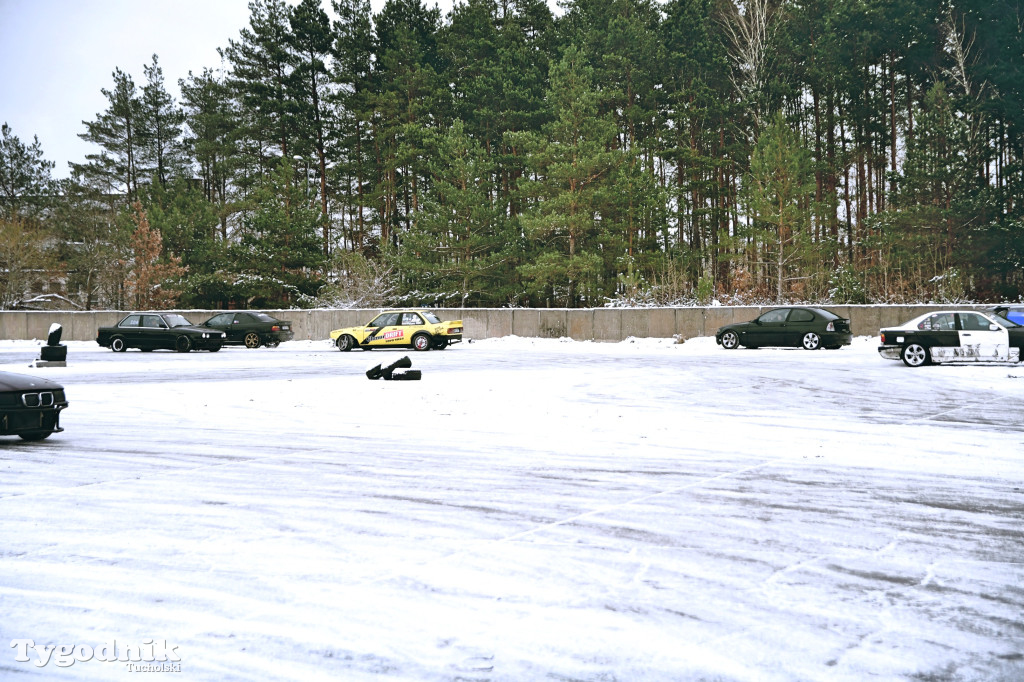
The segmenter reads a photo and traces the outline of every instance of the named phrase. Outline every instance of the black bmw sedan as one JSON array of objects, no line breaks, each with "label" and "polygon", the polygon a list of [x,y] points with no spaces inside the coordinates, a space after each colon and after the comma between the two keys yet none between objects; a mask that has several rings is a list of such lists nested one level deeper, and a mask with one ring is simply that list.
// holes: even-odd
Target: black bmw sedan
[{"label": "black bmw sedan", "polygon": [[68,406],[64,387],[52,381],[25,375],[6,372],[0,372],[0,435],[19,435],[23,440],[33,441],[45,439],[53,433],[63,431],[59,424],[59,413]]},{"label": "black bmw sedan", "polygon": [[222,331],[193,326],[183,315],[171,313],[133,313],[126,316],[115,326],[99,327],[97,335],[97,343],[116,352],[122,352],[130,348],[138,348],[143,351],[163,349],[186,353],[192,350],[207,350],[213,352],[220,351],[226,336]]},{"label": "black bmw sedan", "polygon": [[799,307],[786,307],[767,311],[752,321],[725,325],[716,331],[716,342],[726,349],[735,349],[741,345],[750,348],[769,346],[800,347],[809,350],[815,350],[820,348],[837,349],[852,342],[852,334],[849,320],[823,308]]}]

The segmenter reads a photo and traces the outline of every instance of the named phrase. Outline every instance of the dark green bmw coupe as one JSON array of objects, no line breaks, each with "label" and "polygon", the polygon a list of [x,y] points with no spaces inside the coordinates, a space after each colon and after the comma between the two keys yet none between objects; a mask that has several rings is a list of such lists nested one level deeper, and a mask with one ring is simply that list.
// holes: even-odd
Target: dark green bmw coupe
[{"label": "dark green bmw coupe", "polygon": [[735,349],[742,345],[748,348],[771,346],[796,347],[811,350],[822,348],[837,349],[852,342],[852,334],[849,320],[823,308],[801,307],[786,307],[767,311],[752,321],[725,325],[716,331],[716,342],[726,349]]}]

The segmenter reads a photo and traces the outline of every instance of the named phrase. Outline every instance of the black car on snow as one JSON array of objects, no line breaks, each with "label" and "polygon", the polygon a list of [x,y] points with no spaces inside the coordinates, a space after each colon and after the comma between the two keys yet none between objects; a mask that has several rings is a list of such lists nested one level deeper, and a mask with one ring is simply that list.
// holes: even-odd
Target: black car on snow
[{"label": "black car on snow", "polygon": [[185,353],[194,350],[220,351],[226,335],[221,331],[194,326],[186,318],[178,313],[133,313],[126,316],[115,326],[99,327],[96,343],[117,352],[122,352],[130,348],[137,348],[143,351],[151,351],[157,349],[165,349]]},{"label": "black car on snow", "polygon": [[53,433],[63,431],[59,423],[60,412],[69,406],[64,387],[50,380],[6,372],[0,372],[0,435],[17,435],[25,440],[32,441],[44,439]]},{"label": "black car on snow", "polygon": [[726,349],[735,349],[742,345],[748,348],[769,346],[801,347],[812,351],[820,348],[837,349],[852,342],[852,334],[849,320],[823,308],[807,307],[784,307],[768,311],[751,321],[726,325],[718,329],[715,337],[717,343]]},{"label": "black car on snow", "polygon": [[285,341],[293,340],[294,334],[290,321],[282,321],[262,312],[245,311],[218,314],[203,322],[200,326],[221,331],[226,334],[224,345],[242,345],[252,349],[258,348],[262,345],[272,348]]},{"label": "black car on snow", "polygon": [[1024,327],[995,315],[974,311],[937,311],[923,314],[900,326],[880,330],[880,344],[877,351],[884,359],[901,360],[910,367],[918,367],[932,363],[957,362],[1019,362],[1024,352]]}]

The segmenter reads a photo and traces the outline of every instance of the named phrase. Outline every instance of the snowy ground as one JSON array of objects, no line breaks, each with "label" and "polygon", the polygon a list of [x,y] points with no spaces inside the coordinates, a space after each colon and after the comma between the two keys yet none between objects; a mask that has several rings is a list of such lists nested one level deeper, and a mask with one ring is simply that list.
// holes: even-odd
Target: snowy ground
[{"label": "snowy ground", "polygon": [[[859,338],[841,351],[720,350],[711,339],[629,341],[611,344],[505,338],[463,344],[443,352],[336,352],[325,342],[290,342],[276,349],[225,348],[221,353],[114,353],[85,342],[71,343],[67,368],[28,368],[39,352],[32,342],[0,342],[0,369],[54,378],[65,384],[71,405],[61,421],[67,430],[41,443],[0,442],[0,678],[120,679],[133,675],[129,662],[100,662],[102,645],[172,647],[182,679],[386,680],[853,680],[1016,681],[1024,679],[1024,366],[947,366],[913,369],[877,357],[877,338]],[[368,382],[364,370],[407,354],[424,374],[421,382]],[[67,647],[43,665],[24,641]]]}]

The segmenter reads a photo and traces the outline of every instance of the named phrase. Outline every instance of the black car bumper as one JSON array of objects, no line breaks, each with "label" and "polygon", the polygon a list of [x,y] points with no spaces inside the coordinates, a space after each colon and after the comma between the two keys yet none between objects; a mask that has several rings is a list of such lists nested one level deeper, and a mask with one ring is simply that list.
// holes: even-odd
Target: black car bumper
[{"label": "black car bumper", "polygon": [[18,408],[4,407],[0,408],[0,435],[17,435],[29,433],[52,433],[64,431],[59,422],[59,413],[69,405],[67,401],[50,406],[34,408]]},{"label": "black car bumper", "polygon": [[851,345],[852,343],[852,333],[848,332],[825,332],[821,334],[821,345],[825,347]]}]

